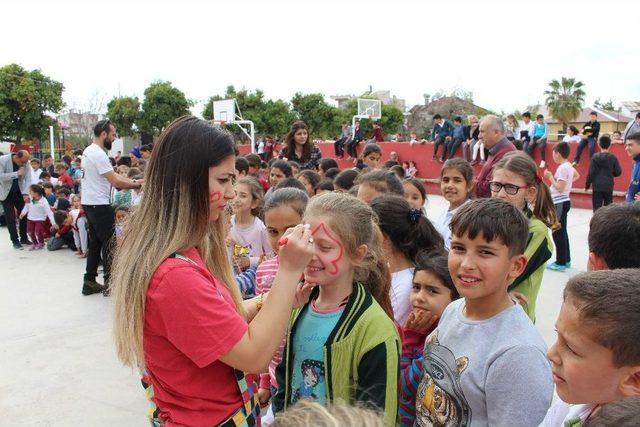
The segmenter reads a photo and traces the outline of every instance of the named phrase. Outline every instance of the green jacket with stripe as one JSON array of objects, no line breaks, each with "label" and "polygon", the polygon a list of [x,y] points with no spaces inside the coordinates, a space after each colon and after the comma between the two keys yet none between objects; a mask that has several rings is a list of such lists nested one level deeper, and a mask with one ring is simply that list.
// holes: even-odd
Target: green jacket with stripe
[{"label": "green jacket with stripe", "polygon": [[[324,345],[327,403],[341,401],[352,404],[358,401],[372,404],[384,412],[385,425],[396,425],[398,409],[398,390],[400,342],[396,326],[361,283],[355,283],[353,291],[337,324]],[[286,339],[286,346],[283,359],[275,372],[279,388],[273,400],[274,412],[280,412],[287,409],[291,401],[291,385],[293,358],[291,343],[301,313],[308,309],[309,303],[301,309],[294,311]],[[311,300],[317,296],[318,290],[314,290]]]},{"label": "green jacket with stripe", "polygon": [[549,228],[529,211],[525,210],[525,214],[529,219],[529,235],[525,253],[527,259],[527,263],[525,269],[521,275],[513,281],[509,287],[509,291],[513,291],[521,293],[528,299],[528,303],[521,305],[532,321],[535,321],[535,315],[536,301],[542,281],[543,275],[546,267],[546,262],[551,258],[553,250],[553,244],[549,234]]}]

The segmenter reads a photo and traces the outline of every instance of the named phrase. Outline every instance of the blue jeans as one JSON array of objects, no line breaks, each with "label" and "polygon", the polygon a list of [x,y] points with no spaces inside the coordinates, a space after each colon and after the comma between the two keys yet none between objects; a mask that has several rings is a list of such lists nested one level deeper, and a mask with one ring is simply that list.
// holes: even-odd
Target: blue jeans
[{"label": "blue jeans", "polygon": [[577,150],[574,160],[575,163],[579,163],[581,155],[586,145],[588,144],[589,148],[589,154],[591,159],[595,153],[596,145],[596,139],[592,137],[588,137],[587,139],[582,139],[579,144]]}]

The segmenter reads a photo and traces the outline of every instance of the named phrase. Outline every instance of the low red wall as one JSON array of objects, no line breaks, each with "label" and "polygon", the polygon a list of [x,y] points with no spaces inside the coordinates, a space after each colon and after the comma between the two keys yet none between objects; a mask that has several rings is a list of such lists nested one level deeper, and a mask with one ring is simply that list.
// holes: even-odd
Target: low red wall
[{"label": "low red wall", "polygon": [[[433,143],[417,144],[412,146],[408,143],[400,142],[383,142],[379,144],[383,150],[382,163],[388,159],[391,152],[397,152],[400,161],[415,160],[418,170],[418,177],[425,180],[429,194],[440,194],[439,186],[437,182],[442,163],[432,160],[433,148]],[[614,144],[610,151],[618,157],[622,170],[622,175],[614,180],[614,202],[621,202],[625,199],[622,194],[626,193],[630,180],[632,168],[632,161],[627,154],[622,145]],[[581,178],[574,183],[571,197],[573,206],[580,208],[591,208],[591,192],[585,192],[584,187],[589,165],[588,148],[585,146],[578,169]],[[334,157],[334,147],[332,142],[319,143],[323,157]],[[549,143],[546,148],[547,167],[555,172],[557,166],[552,160],[552,149],[553,143]],[[338,163],[341,169],[353,167],[352,162],[345,159],[338,159]],[[572,160],[578,145],[572,142],[569,160]],[[250,152],[250,146],[242,145],[239,150],[243,155]],[[540,161],[539,148],[534,151],[534,159],[538,165]],[[481,165],[477,164],[474,169],[476,174],[480,173]],[[361,153],[363,143],[358,147]]]}]

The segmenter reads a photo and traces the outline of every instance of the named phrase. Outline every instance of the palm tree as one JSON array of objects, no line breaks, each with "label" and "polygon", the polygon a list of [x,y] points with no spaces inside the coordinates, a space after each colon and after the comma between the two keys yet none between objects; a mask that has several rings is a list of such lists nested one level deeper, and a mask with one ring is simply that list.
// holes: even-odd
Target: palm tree
[{"label": "palm tree", "polygon": [[582,89],[584,83],[573,78],[562,77],[560,81],[554,79],[549,84],[550,89],[544,92],[546,98],[545,102],[548,109],[553,117],[562,123],[563,131],[565,134],[569,123],[577,118],[580,114],[586,93]]}]

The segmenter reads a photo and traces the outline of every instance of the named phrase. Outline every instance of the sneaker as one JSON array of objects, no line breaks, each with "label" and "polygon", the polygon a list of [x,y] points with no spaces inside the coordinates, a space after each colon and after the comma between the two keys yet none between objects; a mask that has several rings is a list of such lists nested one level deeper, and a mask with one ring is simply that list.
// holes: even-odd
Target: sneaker
[{"label": "sneaker", "polygon": [[547,269],[555,271],[562,272],[566,271],[567,268],[566,265],[560,265],[554,262],[554,263],[547,265]]},{"label": "sneaker", "polygon": [[565,265],[567,269],[571,268],[571,262],[567,262]]},{"label": "sneaker", "polygon": [[28,250],[28,251],[32,251],[37,250],[39,249],[39,245],[37,244],[33,244]]},{"label": "sneaker", "polygon": [[19,250],[24,250],[24,249],[23,245],[19,242],[13,242],[13,248]]},{"label": "sneaker", "polygon": [[102,292],[103,296],[105,297],[109,297],[110,295],[110,288],[107,286],[105,286]]},{"label": "sneaker", "polygon": [[83,283],[82,294],[85,295],[89,295],[103,292],[104,288],[103,286],[98,283],[94,280],[89,280],[85,279]]},{"label": "sneaker", "polygon": [[23,245],[33,245],[33,241],[32,243],[29,239],[23,240],[21,238],[20,243]]},{"label": "sneaker", "polygon": [[541,161],[539,167],[539,168],[544,169],[546,167],[546,163],[545,161]]}]

